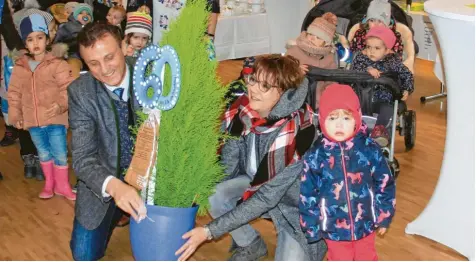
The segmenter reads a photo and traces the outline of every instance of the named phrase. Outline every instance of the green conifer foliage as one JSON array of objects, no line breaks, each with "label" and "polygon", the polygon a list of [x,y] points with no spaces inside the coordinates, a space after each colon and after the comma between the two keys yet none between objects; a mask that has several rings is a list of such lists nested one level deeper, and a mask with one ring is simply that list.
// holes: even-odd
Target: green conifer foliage
[{"label": "green conifer foliage", "polygon": [[[204,38],[204,32],[206,32],[209,13],[206,9],[206,0],[196,0],[187,2],[177,19],[169,25],[170,30],[163,35],[160,46],[171,45],[177,52],[180,60],[182,77],[181,93],[177,105],[171,111],[162,111],[156,169],[157,169],[155,201],[156,205],[171,207],[190,207],[196,196],[195,202],[200,205],[199,214],[204,214],[208,205],[208,198],[213,192],[214,187],[224,176],[223,169],[218,161],[217,151],[219,139],[221,135],[219,131],[220,117],[224,108],[224,94],[226,90],[217,79],[216,75],[217,61],[209,61],[207,49],[207,43]],[[170,72],[166,71],[164,95],[170,90]]]}]

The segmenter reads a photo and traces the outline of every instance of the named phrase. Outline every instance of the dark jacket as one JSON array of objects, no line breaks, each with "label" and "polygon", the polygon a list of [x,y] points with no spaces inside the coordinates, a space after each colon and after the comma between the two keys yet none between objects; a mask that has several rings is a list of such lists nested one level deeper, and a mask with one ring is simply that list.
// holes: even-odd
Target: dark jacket
[{"label": "dark jacket", "polygon": [[[71,83],[68,88],[69,106],[69,120],[72,133],[72,166],[79,180],[75,210],[75,215],[81,225],[90,230],[97,228],[102,221],[110,204],[111,198],[103,198],[102,193],[102,186],[106,178],[111,175],[120,178],[119,168],[120,154],[120,144],[118,116],[113,100],[118,98],[104,86],[104,84],[95,79],[90,73],[86,73]],[[129,100],[132,104],[132,108],[136,111],[141,108],[132,92],[132,77],[133,67],[129,66],[131,74]],[[136,117],[133,113],[135,123]]]},{"label": "dark jacket", "polygon": [[[382,60],[375,62],[371,60],[366,56],[360,52],[354,57],[351,67],[351,70],[354,70],[362,72],[367,72],[369,67],[375,68],[381,72],[393,72],[397,73],[400,87],[400,90],[404,91],[405,90],[411,94],[414,90],[414,79],[413,75],[407,67],[403,63],[400,57],[396,54],[390,54],[384,57]],[[394,100],[392,94],[388,90],[381,87],[377,86],[377,90],[374,93],[374,101],[378,101],[391,102]]]},{"label": "dark jacket", "polygon": [[93,12],[94,20],[95,22],[100,21],[107,21],[106,17],[109,11],[110,7],[107,6],[107,5],[97,2],[99,1],[94,1],[91,6],[93,7]]},{"label": "dark jacket", "polygon": [[310,243],[324,238],[336,241],[348,241],[359,240],[372,233],[376,227],[388,228],[395,212],[395,181],[379,146],[361,130],[353,139],[347,142],[335,143],[323,138],[317,141],[313,148],[309,150],[304,159],[304,172],[301,178],[301,192],[299,206],[301,217],[301,226]]},{"label": "dark jacket", "polygon": [[3,37],[8,49],[11,50],[15,49],[19,50],[24,48],[24,44],[15,27],[10,9],[7,2],[9,0],[3,0],[5,1],[2,10],[1,20],[0,27],[0,32],[3,36]]},{"label": "dark jacket", "polygon": [[77,37],[80,31],[82,30],[83,26],[81,23],[74,18],[73,14],[72,12],[68,18],[68,22],[61,24],[58,29],[56,36],[53,43],[64,43],[68,45],[68,54],[76,54],[79,52],[79,48],[77,40]]},{"label": "dark jacket", "polygon": [[[299,222],[299,211],[298,207],[299,197],[299,179],[303,165],[303,161],[298,161],[297,163],[287,166],[272,179],[261,186],[253,196],[242,203],[234,209],[226,214],[214,220],[209,224],[209,228],[212,234],[215,239],[259,217],[263,214],[267,212],[275,224],[277,224],[286,231],[295,239],[299,242],[308,255],[311,260],[322,260],[325,253],[325,244],[321,242],[311,245],[308,244],[304,234],[301,230]],[[236,140],[229,140],[222,149],[221,161],[225,167],[225,171],[231,178],[239,176],[247,176],[246,167],[249,161],[249,157],[252,140],[249,134]],[[308,82],[306,78],[302,85],[296,89],[286,91],[273,109],[268,118],[273,119],[279,119],[287,116],[301,107],[307,95],[307,86]],[[258,163],[262,159],[268,151],[269,146],[273,143],[280,131],[279,127],[277,130],[268,134],[262,134],[256,139],[257,155]]]}]

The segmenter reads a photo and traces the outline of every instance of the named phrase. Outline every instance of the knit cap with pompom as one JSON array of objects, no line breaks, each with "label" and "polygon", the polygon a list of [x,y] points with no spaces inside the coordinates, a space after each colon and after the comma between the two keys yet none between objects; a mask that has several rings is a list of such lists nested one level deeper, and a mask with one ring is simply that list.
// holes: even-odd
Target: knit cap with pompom
[{"label": "knit cap with pompom", "polygon": [[315,18],[314,20],[309,26],[307,30],[307,33],[314,35],[320,39],[324,40],[327,44],[328,44],[332,43],[336,31],[337,23],[337,17],[332,13],[328,12],[323,15],[323,16]]}]

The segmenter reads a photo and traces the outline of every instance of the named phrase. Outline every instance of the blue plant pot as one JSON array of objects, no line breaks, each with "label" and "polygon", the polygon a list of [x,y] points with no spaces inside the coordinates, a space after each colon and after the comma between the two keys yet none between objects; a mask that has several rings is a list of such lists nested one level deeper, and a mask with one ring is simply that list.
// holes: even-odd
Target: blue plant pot
[{"label": "blue plant pot", "polygon": [[182,239],[182,235],[194,228],[195,224],[196,214],[198,210],[198,206],[187,208],[175,208],[147,205],[147,216],[153,220],[154,222],[146,218],[139,223],[132,219],[130,225],[130,238],[133,255],[136,261],[169,261],[178,260],[178,256],[175,256],[175,253],[186,241]]}]

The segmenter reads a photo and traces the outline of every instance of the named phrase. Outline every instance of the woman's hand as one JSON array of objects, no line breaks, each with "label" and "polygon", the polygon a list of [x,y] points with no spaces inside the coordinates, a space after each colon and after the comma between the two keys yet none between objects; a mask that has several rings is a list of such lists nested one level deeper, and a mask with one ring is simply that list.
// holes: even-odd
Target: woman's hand
[{"label": "woman's hand", "polygon": [[188,241],[174,254],[177,255],[181,255],[178,260],[180,261],[184,261],[188,259],[195,251],[201,244],[207,240],[207,235],[206,231],[204,227],[197,227],[182,236],[183,239],[188,239]]},{"label": "woman's hand", "polygon": [[405,90],[402,95],[401,101],[402,99],[402,101],[406,101],[408,98],[409,92]]},{"label": "woman's hand", "polygon": [[375,78],[379,78],[381,73],[381,72],[374,68],[368,68],[368,70],[367,70],[369,74]]},{"label": "woman's hand", "polygon": [[379,228],[378,230],[378,234],[382,236],[386,233],[387,229],[388,228]]}]

